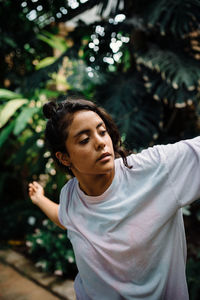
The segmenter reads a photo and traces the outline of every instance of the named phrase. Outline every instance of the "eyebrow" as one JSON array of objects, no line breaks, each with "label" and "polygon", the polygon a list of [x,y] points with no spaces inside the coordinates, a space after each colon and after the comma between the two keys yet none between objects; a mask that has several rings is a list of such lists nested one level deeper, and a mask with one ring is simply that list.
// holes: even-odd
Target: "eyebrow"
[{"label": "eyebrow", "polygon": [[[82,130],[73,136],[75,137],[73,138],[77,138],[78,136],[82,136],[81,135],[86,133],[86,134],[90,132],[90,130],[88,129],[84,129],[86,130]],[[96,126],[96,130],[97,129],[103,125],[105,124],[102,122],[101,122]]]}]

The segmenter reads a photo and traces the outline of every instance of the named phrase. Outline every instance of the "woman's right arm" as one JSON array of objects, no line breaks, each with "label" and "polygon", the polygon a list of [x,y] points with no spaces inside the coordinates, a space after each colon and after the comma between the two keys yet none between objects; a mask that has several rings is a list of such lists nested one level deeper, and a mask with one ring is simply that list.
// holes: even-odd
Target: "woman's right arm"
[{"label": "woman's right arm", "polygon": [[60,223],[58,216],[58,209],[59,205],[55,203],[46,197],[45,196],[43,187],[38,183],[34,181],[35,182],[30,183],[29,186],[29,195],[33,203],[39,207],[46,215],[46,216],[58,226],[63,229],[67,229]]}]

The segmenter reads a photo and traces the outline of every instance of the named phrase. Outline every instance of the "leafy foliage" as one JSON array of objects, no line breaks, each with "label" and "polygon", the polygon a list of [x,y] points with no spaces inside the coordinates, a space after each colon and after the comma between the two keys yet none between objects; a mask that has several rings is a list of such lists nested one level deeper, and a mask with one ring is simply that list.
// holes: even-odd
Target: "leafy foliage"
[{"label": "leafy foliage", "polygon": [[193,59],[188,58],[187,60],[183,60],[181,56],[169,51],[165,51],[156,48],[152,46],[150,50],[140,55],[137,61],[138,64],[142,64],[148,68],[156,71],[162,75],[163,80],[166,79],[168,84],[171,84],[174,89],[177,89],[182,86],[186,87],[189,91],[197,89],[198,85],[197,78],[200,78],[200,73],[199,68],[200,64],[198,61],[194,63]]},{"label": "leafy foliage", "polygon": [[69,277],[73,277],[76,275],[77,271],[75,263],[75,259],[74,254],[69,241],[67,237],[65,232],[61,229],[60,229],[50,221],[44,218],[42,225],[40,229],[36,228],[35,233],[27,236],[27,240],[26,244],[29,249],[29,253],[34,260],[35,257],[36,261],[36,266],[40,267],[44,271],[51,272],[60,275],[64,275]]},{"label": "leafy foliage", "polygon": [[[44,217],[42,213],[34,207],[32,205],[30,202],[19,200],[12,203],[12,205],[6,205],[3,207],[1,207],[0,214],[0,224],[1,228],[0,237],[2,246],[3,246],[3,242],[8,241],[10,244],[10,241],[19,241],[23,244],[27,234],[32,234],[34,226],[40,226],[41,221]],[[34,220],[34,224],[29,224],[30,216]],[[10,182],[14,183],[14,180],[12,181],[13,178],[10,178]],[[14,191],[18,193],[18,186]]]},{"label": "leafy foliage", "polygon": [[26,103],[27,103],[27,100],[25,99],[13,99],[6,103],[2,110],[1,109],[0,118],[0,127],[3,127],[14,113],[16,112],[16,110]]},{"label": "leafy foliage", "polygon": [[[45,125],[41,109],[43,104],[47,101],[56,99],[61,100],[71,94],[79,94],[96,101],[107,109],[114,118],[121,132],[125,145],[132,150],[137,151],[152,144],[173,142],[198,135],[200,131],[199,120],[200,36],[199,29],[200,16],[199,11],[199,0],[151,0],[130,0],[108,1],[97,0],[87,1],[69,1],[0,1],[0,41],[2,45],[0,52],[0,82],[3,87],[0,91],[0,120],[1,172],[0,191],[7,206],[23,197],[28,200],[27,191],[27,182],[33,179],[40,180],[45,186],[48,195],[58,201],[58,192],[67,178],[54,167],[50,154],[45,147],[43,133]],[[67,265],[62,269],[61,260],[66,261],[71,249],[67,241],[68,254],[61,253],[62,239],[58,241],[55,257],[51,256],[55,249],[44,226],[36,235],[28,238],[32,243],[30,250],[36,258],[40,251],[44,255],[42,265],[47,269],[67,271]],[[63,29],[63,22],[67,22],[91,8],[96,7],[100,18],[90,23],[79,20],[74,30]],[[192,298],[196,300],[198,279],[198,272],[189,261],[188,269],[196,275],[188,275]],[[17,193],[7,188],[12,185],[19,187]],[[54,263],[47,266],[45,255]],[[53,228],[49,228],[53,235],[57,236]],[[8,13],[12,22],[6,21]],[[37,239],[41,239],[43,243],[37,243]],[[197,218],[199,209],[193,218]],[[56,258],[60,265],[55,264]]]},{"label": "leafy foliage", "polygon": [[197,21],[199,17],[200,4],[198,0],[175,0],[177,1],[169,0],[154,0],[149,2],[146,7],[145,20],[150,27],[158,26],[161,34],[164,35],[170,31],[175,36],[179,36],[181,37],[188,33],[189,33],[193,30],[198,29]]},{"label": "leafy foliage", "polygon": [[57,48],[62,53],[66,51],[67,49],[67,44],[65,39],[59,36],[57,36],[46,31],[41,32],[43,33],[37,35],[37,38],[43,41],[53,48]]},{"label": "leafy foliage", "polygon": [[97,91],[98,98],[97,99],[110,113],[116,121],[117,125],[121,129],[121,133],[127,147],[136,150],[143,148],[154,142],[158,138],[160,130],[162,126],[162,108],[160,104],[153,100],[149,100],[143,88],[143,83],[141,79],[136,77],[135,74],[131,74],[127,77],[122,75],[116,74],[109,78],[108,83],[101,85]]}]

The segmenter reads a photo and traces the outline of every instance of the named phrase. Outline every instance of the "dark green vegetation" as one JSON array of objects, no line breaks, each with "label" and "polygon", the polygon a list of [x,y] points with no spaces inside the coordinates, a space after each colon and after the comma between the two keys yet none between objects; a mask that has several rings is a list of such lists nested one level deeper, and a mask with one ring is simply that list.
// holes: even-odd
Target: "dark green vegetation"
[{"label": "dark green vegetation", "polygon": [[[119,126],[125,145],[132,150],[137,151],[154,144],[173,142],[198,135],[200,131],[199,123],[200,75],[200,0],[120,0],[112,1],[90,0],[58,1],[52,0],[4,1],[0,0],[0,141],[0,170],[1,178],[0,183],[1,201],[0,206],[1,240],[24,240],[27,234],[32,255],[38,260],[37,253],[41,253],[42,266],[50,271],[61,270],[68,275],[73,262],[67,237],[64,241],[68,252],[64,252],[62,237],[55,246],[50,241],[61,233],[50,226],[48,236],[42,223],[44,216],[29,201],[27,191],[28,182],[35,179],[44,183],[47,195],[57,202],[60,188],[66,180],[66,176],[55,169],[48,151],[45,147],[43,133],[45,122],[40,108],[47,100],[62,99],[71,94],[83,95],[98,102],[110,112]],[[185,218],[189,252],[188,271],[188,280],[192,299],[198,299],[200,282],[200,245],[198,240],[199,232],[200,209],[198,202],[185,210]],[[63,23],[71,20],[92,7],[99,13],[98,19],[92,21],[88,24],[83,21],[79,21],[73,31],[65,28]],[[42,235],[36,236],[30,234],[38,227]],[[47,265],[48,260],[55,264]],[[49,254],[56,253],[54,258]],[[64,265],[63,260],[69,262]]]}]

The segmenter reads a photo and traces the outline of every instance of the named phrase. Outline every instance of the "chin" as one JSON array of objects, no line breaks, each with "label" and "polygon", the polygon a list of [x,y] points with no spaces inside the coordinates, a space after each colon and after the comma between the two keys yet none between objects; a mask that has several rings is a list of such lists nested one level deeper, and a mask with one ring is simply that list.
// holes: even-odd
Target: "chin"
[{"label": "chin", "polygon": [[105,166],[105,168],[102,168],[103,170],[102,169],[103,173],[109,173],[113,171],[114,171],[114,164],[111,165],[111,163],[109,166]]}]

